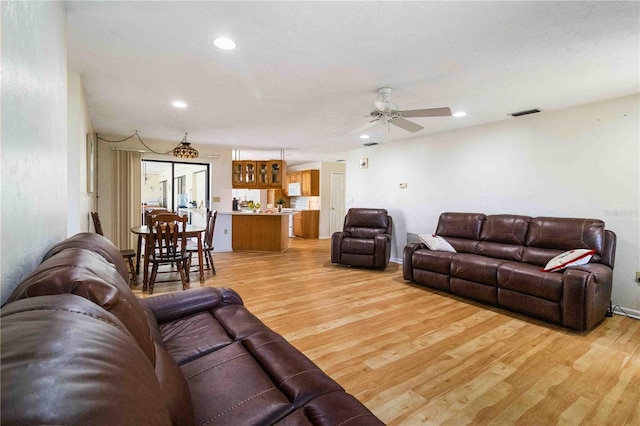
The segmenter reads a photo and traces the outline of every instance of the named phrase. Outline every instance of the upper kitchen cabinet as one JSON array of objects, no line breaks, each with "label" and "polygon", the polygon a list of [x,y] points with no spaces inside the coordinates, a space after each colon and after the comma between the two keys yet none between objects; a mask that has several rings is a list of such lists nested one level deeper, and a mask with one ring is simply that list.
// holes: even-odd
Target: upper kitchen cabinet
[{"label": "upper kitchen cabinet", "polygon": [[304,170],[292,172],[287,174],[287,188],[291,183],[300,184],[300,194],[295,194],[302,196],[320,196],[319,185],[320,170]]},{"label": "upper kitchen cabinet", "polygon": [[279,160],[272,160],[260,161],[244,160],[242,161],[233,161],[232,166],[232,184],[233,188],[253,189],[266,189],[283,188],[284,161]]}]

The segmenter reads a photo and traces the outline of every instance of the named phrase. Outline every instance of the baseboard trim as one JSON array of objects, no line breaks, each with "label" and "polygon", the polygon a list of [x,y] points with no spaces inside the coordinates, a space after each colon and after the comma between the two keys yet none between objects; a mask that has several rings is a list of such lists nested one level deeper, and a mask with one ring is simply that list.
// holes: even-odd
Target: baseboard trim
[{"label": "baseboard trim", "polygon": [[618,305],[616,305],[613,309],[613,313],[619,315],[625,316],[640,320],[640,311],[628,308],[622,307]]}]

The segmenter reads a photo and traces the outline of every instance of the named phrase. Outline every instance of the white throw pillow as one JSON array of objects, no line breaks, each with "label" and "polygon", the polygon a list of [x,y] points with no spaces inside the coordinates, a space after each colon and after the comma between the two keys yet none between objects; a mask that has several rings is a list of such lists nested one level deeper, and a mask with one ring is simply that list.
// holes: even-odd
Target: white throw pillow
[{"label": "white throw pillow", "polygon": [[419,239],[427,245],[431,250],[436,251],[443,251],[456,253],[456,250],[443,238],[436,235],[422,234],[418,235]]},{"label": "white throw pillow", "polygon": [[547,272],[558,271],[567,267],[572,266],[584,265],[589,262],[595,252],[593,249],[575,249],[560,254],[549,261],[542,271]]}]

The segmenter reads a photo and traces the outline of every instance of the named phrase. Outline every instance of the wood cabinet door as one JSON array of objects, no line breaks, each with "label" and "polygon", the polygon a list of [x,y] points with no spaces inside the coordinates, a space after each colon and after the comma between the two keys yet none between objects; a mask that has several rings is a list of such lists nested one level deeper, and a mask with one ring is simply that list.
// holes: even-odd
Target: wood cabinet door
[{"label": "wood cabinet door", "polygon": [[283,188],[283,166],[282,161],[269,161],[267,165],[267,170],[269,175],[268,178],[268,185],[273,188]]},{"label": "wood cabinet door", "polygon": [[293,232],[295,236],[299,237],[303,237],[303,230],[302,215],[301,213],[297,213],[293,215]]},{"label": "wood cabinet door", "polygon": [[255,187],[257,183],[257,163],[254,161],[243,161],[244,180],[246,187]]},{"label": "wood cabinet door", "polygon": [[232,161],[232,188],[244,188],[244,170],[243,161]]}]

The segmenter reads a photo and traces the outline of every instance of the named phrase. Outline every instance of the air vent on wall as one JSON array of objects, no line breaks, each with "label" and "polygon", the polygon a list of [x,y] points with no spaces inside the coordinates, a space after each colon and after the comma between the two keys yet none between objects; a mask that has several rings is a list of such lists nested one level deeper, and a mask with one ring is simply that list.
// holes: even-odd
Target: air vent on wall
[{"label": "air vent on wall", "polygon": [[517,117],[530,114],[533,114],[541,112],[540,109],[536,109],[538,108],[535,109],[527,110],[509,114],[510,115],[514,117]]},{"label": "air vent on wall", "polygon": [[363,145],[368,147],[369,146],[374,146],[378,144],[377,142],[367,142],[369,143],[364,143]]}]

